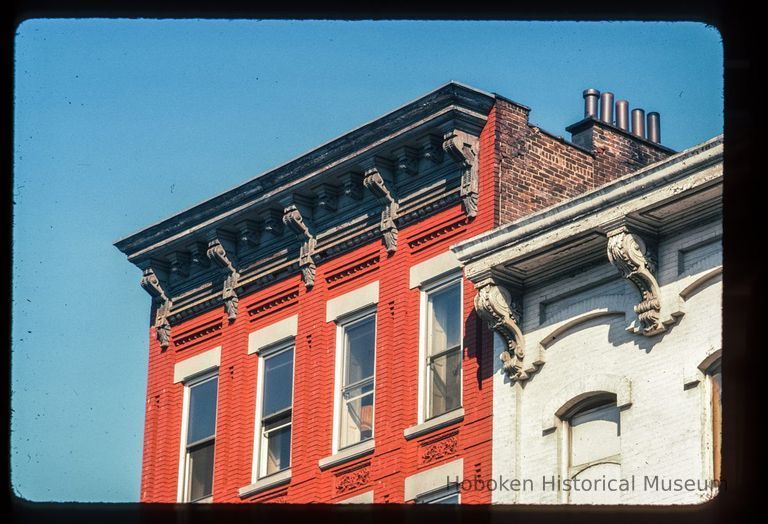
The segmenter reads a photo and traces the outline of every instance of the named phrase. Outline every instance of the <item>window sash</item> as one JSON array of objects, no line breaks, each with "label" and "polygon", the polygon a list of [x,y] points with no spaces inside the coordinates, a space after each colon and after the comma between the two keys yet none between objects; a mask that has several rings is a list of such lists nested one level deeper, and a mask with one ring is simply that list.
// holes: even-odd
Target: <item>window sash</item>
[{"label": "window sash", "polygon": [[[369,311],[339,324],[341,345],[340,382],[338,392],[339,398],[338,449],[342,449],[373,438],[373,427],[375,395],[376,325],[376,311]],[[360,378],[354,382],[347,384],[350,359],[349,329],[361,326],[364,323],[370,323],[372,345],[370,375]]]},{"label": "window sash", "polygon": [[[425,348],[425,379],[424,395],[426,399],[424,420],[428,420],[448,412],[461,406],[462,386],[462,370],[463,366],[462,357],[463,336],[462,319],[462,286],[460,278],[454,276],[449,280],[424,290],[426,305],[426,320],[424,324],[425,334],[424,340]],[[441,349],[435,352],[433,336],[436,319],[434,299],[440,294],[454,287],[458,289],[456,316],[455,320],[458,327],[458,343]],[[451,406],[448,402],[449,395],[447,391],[440,392],[444,402],[442,403],[445,407],[442,411],[436,410],[434,394],[436,375],[435,362],[443,358],[449,361],[451,356],[458,353],[459,367],[458,390],[455,396],[459,398],[457,406]]]},{"label": "window sash", "polygon": [[[213,484],[213,472],[215,464],[215,449],[218,397],[218,372],[193,378],[185,383],[185,420],[183,448],[183,459],[182,500],[186,502],[208,502],[212,500]],[[212,433],[202,437],[190,442],[193,411],[193,392],[195,388],[210,383],[215,381],[212,418],[213,424]],[[203,482],[209,484],[206,492],[193,497],[193,483],[195,474],[205,467]],[[195,452],[210,448],[210,453],[207,466],[205,463],[196,467],[194,459]]]},{"label": "window sash", "polygon": [[[262,478],[290,468],[292,447],[292,415],[294,368],[293,369],[295,345],[291,343],[281,347],[277,347],[263,354],[261,363],[262,369],[260,390],[261,416],[259,423],[259,445],[257,477]],[[269,394],[267,389],[270,383],[266,373],[268,360],[285,354],[290,352],[291,380],[290,388],[291,392],[290,405],[271,413],[265,413],[266,408],[265,404]],[[284,464],[279,460],[273,461],[270,457],[272,439],[280,437],[287,429],[288,433],[287,441],[277,442],[287,448]],[[288,366],[287,362],[282,366]],[[280,448],[281,452],[286,451]]]}]

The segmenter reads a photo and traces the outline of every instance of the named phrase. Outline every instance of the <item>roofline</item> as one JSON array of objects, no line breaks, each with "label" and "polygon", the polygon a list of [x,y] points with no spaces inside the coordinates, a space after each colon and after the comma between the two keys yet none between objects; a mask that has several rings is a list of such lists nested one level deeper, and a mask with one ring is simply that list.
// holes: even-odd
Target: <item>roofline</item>
[{"label": "roofline", "polygon": [[451,246],[462,267],[506,248],[511,244],[542,233],[563,222],[585,216],[623,200],[639,191],[645,191],[664,184],[675,174],[686,173],[705,165],[709,165],[722,160],[723,150],[723,134],[711,139],[582,194],[559,203]]},{"label": "roofline", "polygon": [[[457,88],[480,98],[485,98],[491,107],[499,96],[456,81],[451,80],[431,91],[394,109],[383,115],[358,126],[343,134],[324,142],[318,146],[279,165],[269,169],[250,179],[203,201],[197,203],[169,217],[153,223],[115,241],[114,245],[122,252],[126,254],[132,249],[128,246],[142,237],[154,233],[164,225],[169,226],[183,218],[191,218],[196,210],[199,214],[204,214],[204,208],[218,200],[225,200],[225,197],[236,198],[237,194],[255,190],[260,187],[258,182],[270,175],[278,176],[280,171],[287,170],[292,164],[296,164],[303,160],[310,161],[324,149],[328,149],[332,146],[342,144],[344,140],[352,138],[374,127],[379,127],[388,120],[410,108],[417,110],[419,105],[424,103],[425,99],[439,95],[442,90],[452,98],[458,98],[459,92],[449,92]],[[529,109],[521,104],[509,101],[522,108]]]}]

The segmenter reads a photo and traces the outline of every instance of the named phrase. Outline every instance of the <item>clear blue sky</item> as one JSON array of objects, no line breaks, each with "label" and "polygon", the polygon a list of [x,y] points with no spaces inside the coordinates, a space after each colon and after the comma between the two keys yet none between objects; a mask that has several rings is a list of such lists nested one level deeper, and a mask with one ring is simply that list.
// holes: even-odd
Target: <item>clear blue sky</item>
[{"label": "clear blue sky", "polygon": [[680,150],[722,133],[722,50],[719,32],[697,23],[349,22],[82,20],[31,20],[19,26],[16,40],[15,121],[11,475],[16,494],[32,500],[135,501],[139,495],[150,298],[139,286],[140,272],[111,245],[115,240],[228,189],[453,80],[505,96],[532,108],[530,121],[548,131],[567,136],[563,128],[583,117],[582,90],[588,87],[612,91],[635,107],[661,112],[663,144]]}]

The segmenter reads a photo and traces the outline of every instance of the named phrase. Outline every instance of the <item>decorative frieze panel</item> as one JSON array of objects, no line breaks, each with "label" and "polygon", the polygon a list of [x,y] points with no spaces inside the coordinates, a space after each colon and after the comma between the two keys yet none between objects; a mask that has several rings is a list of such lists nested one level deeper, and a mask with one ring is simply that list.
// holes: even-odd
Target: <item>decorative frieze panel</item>
[{"label": "decorative frieze panel", "polygon": [[459,444],[457,432],[451,432],[435,438],[428,439],[421,444],[419,452],[420,463],[424,465],[430,464],[451,456],[457,454]]},{"label": "decorative frieze panel", "polygon": [[185,331],[174,336],[173,341],[174,347],[180,350],[208,341],[220,335],[222,327],[222,322],[218,320],[204,324]]},{"label": "decorative frieze panel", "polygon": [[248,307],[247,312],[248,316],[259,318],[281,310],[296,303],[299,295],[299,289],[297,285],[283,290],[255,303]]},{"label": "decorative frieze panel", "polygon": [[447,133],[444,137],[443,148],[454,161],[460,164],[462,170],[460,190],[460,193],[467,216],[473,217],[477,216],[479,195],[479,184],[477,155],[474,144],[476,143],[476,139],[471,139],[468,134],[457,131]]},{"label": "decorative frieze panel", "polygon": [[478,285],[478,290],[475,300],[475,308],[480,317],[487,322],[491,329],[500,335],[508,348],[499,356],[503,363],[503,370],[510,375],[511,380],[523,381],[529,378],[528,370],[524,368],[525,342],[520,326],[522,318],[522,307],[518,300],[513,300],[509,292],[491,279],[487,279]]},{"label": "decorative frieze panel", "polygon": [[364,186],[370,190],[383,207],[381,214],[380,225],[380,231],[382,232],[387,252],[391,254],[395,252],[397,248],[398,229],[395,220],[398,215],[399,206],[390,190],[387,186],[380,172],[375,166],[366,171],[363,181]]},{"label": "decorative frieze panel", "polygon": [[354,260],[353,261],[327,271],[325,279],[328,285],[328,289],[332,289],[351,280],[361,276],[377,269],[380,259],[378,252],[369,253]]},{"label": "decorative frieze panel", "polygon": [[229,321],[233,321],[237,318],[238,305],[239,299],[235,290],[238,284],[239,274],[229,257],[220,239],[216,238],[209,241],[207,253],[208,258],[218,267],[225,272],[226,276],[223,283],[222,298]]},{"label": "decorative frieze panel", "polygon": [[467,223],[467,216],[463,214],[457,217],[454,216],[431,227],[413,234],[408,237],[408,245],[414,253],[418,252],[437,243],[451,238],[459,234]]},{"label": "decorative frieze panel", "polygon": [[156,309],[154,326],[156,330],[156,337],[163,351],[169,346],[170,340],[171,327],[168,318],[172,304],[171,300],[165,292],[154,270],[150,266],[144,270],[140,284],[152,297]]},{"label": "decorative frieze panel", "polygon": [[667,330],[661,319],[661,306],[659,285],[654,275],[656,267],[655,257],[651,250],[641,236],[632,232],[624,225],[608,232],[607,256],[609,260],[617,269],[621,275],[635,285],[641,296],[641,301],[633,307],[640,324],[637,328],[630,327],[631,331],[648,336],[652,336]]},{"label": "decorative frieze panel", "polygon": [[313,288],[316,271],[316,265],[313,258],[316,247],[316,239],[310,232],[307,226],[304,222],[302,215],[296,205],[291,205],[284,209],[283,222],[295,235],[302,244],[300,248],[299,265],[306,288]]},{"label": "decorative frieze panel", "polygon": [[363,467],[359,467],[351,471],[347,470],[337,475],[335,481],[335,491],[337,496],[352,492],[368,485],[370,481],[370,464],[366,463]]}]

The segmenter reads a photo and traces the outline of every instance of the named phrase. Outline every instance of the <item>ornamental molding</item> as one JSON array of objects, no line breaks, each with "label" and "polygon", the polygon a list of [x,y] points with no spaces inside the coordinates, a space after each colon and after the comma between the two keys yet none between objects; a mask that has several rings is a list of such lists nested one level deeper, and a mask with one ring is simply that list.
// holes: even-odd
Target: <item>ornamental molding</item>
[{"label": "ornamental molding", "polygon": [[156,330],[156,338],[164,351],[169,346],[170,340],[171,325],[168,319],[172,303],[162,286],[153,268],[149,267],[144,269],[140,284],[143,289],[149,293],[156,308],[154,326]]},{"label": "ornamental molding", "polygon": [[458,131],[453,131],[445,134],[442,146],[445,152],[456,162],[461,166],[462,171],[460,189],[460,194],[467,216],[472,217],[477,216],[479,195],[479,182],[476,146],[477,140],[465,133]]},{"label": "ornamental molding", "polygon": [[237,316],[239,299],[235,290],[238,284],[239,277],[239,273],[230,259],[227,252],[219,238],[215,238],[209,241],[207,252],[208,258],[220,269],[226,274],[223,284],[222,297],[227,315],[230,322],[234,321]]},{"label": "ornamental molding", "polygon": [[607,232],[607,254],[610,262],[624,278],[628,279],[640,291],[641,301],[633,307],[638,316],[639,326],[630,326],[629,331],[647,336],[653,336],[667,330],[661,318],[661,308],[660,289],[654,274],[656,270],[656,257],[653,251],[641,236],[633,232],[626,226],[621,226]]},{"label": "ornamental molding", "polygon": [[316,274],[316,265],[313,258],[316,248],[317,243],[315,238],[310,232],[297,206],[293,204],[285,208],[282,220],[286,227],[293,232],[301,243],[300,249],[299,264],[303,280],[307,288],[313,288]]},{"label": "ornamental molding", "polygon": [[380,220],[379,228],[382,233],[387,253],[391,255],[397,250],[397,239],[399,231],[395,222],[399,211],[399,205],[389,188],[387,186],[381,173],[377,167],[372,167],[364,173],[363,185],[372,192],[374,196],[383,207]]},{"label": "ornamental molding", "polygon": [[503,363],[503,369],[513,381],[524,381],[528,379],[530,370],[524,368],[525,346],[525,340],[520,327],[522,319],[522,308],[519,300],[513,300],[509,292],[491,279],[487,279],[478,285],[478,291],[474,301],[475,309],[481,318],[486,321],[490,328],[501,336],[507,346],[506,350],[501,353],[500,358]]}]

